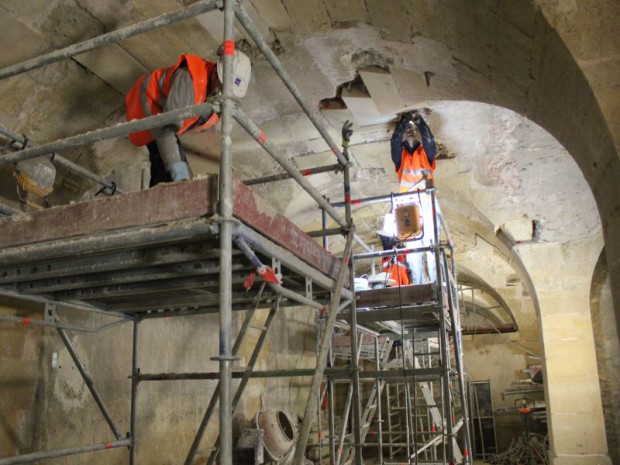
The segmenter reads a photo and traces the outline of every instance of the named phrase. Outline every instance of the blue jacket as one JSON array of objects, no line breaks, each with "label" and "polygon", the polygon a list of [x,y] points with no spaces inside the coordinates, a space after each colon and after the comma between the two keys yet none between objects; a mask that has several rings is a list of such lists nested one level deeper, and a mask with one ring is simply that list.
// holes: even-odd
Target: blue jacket
[{"label": "blue jacket", "polygon": [[[400,168],[402,157],[402,152],[403,148],[412,155],[421,143],[415,140],[412,148],[408,141],[403,141],[403,136],[410,122],[405,118],[401,118],[393,132],[391,140],[391,156],[397,172]],[[422,144],[429,163],[432,164],[436,154],[436,146],[433,134],[424,119],[421,116],[414,122],[418,128],[422,139]]]}]

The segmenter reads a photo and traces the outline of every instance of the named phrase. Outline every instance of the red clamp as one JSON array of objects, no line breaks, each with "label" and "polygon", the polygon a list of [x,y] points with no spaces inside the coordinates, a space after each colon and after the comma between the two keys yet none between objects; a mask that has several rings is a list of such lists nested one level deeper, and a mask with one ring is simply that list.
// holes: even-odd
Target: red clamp
[{"label": "red clamp", "polygon": [[275,284],[280,284],[280,282],[274,270],[270,267],[266,266],[262,266],[261,268],[257,269],[257,272],[260,277],[264,280]]},{"label": "red clamp", "polygon": [[244,289],[249,290],[252,286],[254,282],[256,276],[256,272],[252,271],[249,276],[245,279],[244,284],[243,282]]},{"label": "red clamp", "polygon": [[234,55],[235,45],[234,41],[229,40],[225,40],[223,45],[223,49],[224,55],[228,55],[230,56]]}]

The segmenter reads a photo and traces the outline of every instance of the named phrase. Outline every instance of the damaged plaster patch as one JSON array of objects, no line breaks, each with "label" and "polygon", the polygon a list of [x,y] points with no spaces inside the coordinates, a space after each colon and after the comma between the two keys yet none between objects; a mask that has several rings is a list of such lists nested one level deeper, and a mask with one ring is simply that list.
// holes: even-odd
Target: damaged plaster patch
[{"label": "damaged plaster patch", "polygon": [[102,24],[87,11],[75,2],[60,2],[57,6],[50,11],[49,15],[41,25],[40,28],[43,35],[48,38],[50,47],[53,49],[64,47],[78,42],[82,40],[103,34],[105,30]]},{"label": "damaged plaster patch", "polygon": [[409,44],[382,39],[376,30],[366,24],[360,24],[356,27],[348,29],[337,29],[314,34],[305,38],[300,44],[312,58],[317,66],[321,68],[327,77],[334,86],[352,79],[356,71],[356,66],[367,64],[388,67],[392,65],[421,73],[431,70],[433,73],[445,75],[452,72],[451,61],[449,50],[436,42],[429,40],[421,40],[413,44]]},{"label": "damaged plaster patch", "polygon": [[[53,379],[53,390],[54,396],[62,405],[64,411],[68,411],[82,408],[88,397],[88,390],[85,383],[76,367],[73,363],[68,352],[64,349],[59,352],[60,367],[56,375]],[[88,361],[85,354],[82,350],[80,356],[85,366],[88,366]]]}]

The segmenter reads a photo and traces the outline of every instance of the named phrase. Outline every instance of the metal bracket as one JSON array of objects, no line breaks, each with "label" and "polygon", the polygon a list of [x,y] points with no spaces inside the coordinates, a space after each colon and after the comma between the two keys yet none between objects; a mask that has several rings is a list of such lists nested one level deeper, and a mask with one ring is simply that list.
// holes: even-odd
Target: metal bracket
[{"label": "metal bracket", "polygon": [[306,298],[311,299],[312,299],[313,291],[312,279],[310,277],[306,276],[305,281],[305,289],[306,295],[305,293]]},{"label": "metal bracket", "polygon": [[58,321],[58,317],[56,309],[56,305],[55,303],[51,303],[47,302],[49,303],[45,303],[44,312],[44,321],[53,323],[57,323]]},{"label": "metal bracket", "polygon": [[273,269],[276,276],[280,282],[281,283],[283,282],[282,275],[281,262],[278,258],[272,257],[272,264],[271,268]]}]

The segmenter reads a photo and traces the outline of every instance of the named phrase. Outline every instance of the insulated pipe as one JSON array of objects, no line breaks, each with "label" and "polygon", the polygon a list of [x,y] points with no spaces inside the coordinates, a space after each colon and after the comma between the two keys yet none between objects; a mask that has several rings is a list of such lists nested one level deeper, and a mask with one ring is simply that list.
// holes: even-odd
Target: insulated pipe
[{"label": "insulated pipe", "polygon": [[0,70],[0,80],[9,77],[56,62],[110,44],[115,43],[154,29],[221,8],[222,0],[202,0],[184,9],[168,13],[131,25],[102,35],[49,53],[5,68]]},{"label": "insulated pipe", "polygon": [[236,11],[236,16],[239,21],[276,72],[295,99],[314,125],[333,152],[341,165],[346,165],[347,161],[340,150],[323,125],[318,119],[315,113],[304,100],[299,90],[265,40],[254,25],[251,19],[247,14],[241,5]]},{"label": "insulated pipe", "polygon": [[234,49],[234,11],[240,7],[236,0],[224,0],[223,66],[222,87],[221,138],[221,151],[219,177],[219,213],[221,217],[220,228],[220,302],[219,355],[220,377],[219,385],[220,389],[220,406],[219,410],[220,430],[219,448],[220,452],[220,465],[233,465],[232,451],[233,447],[232,428],[232,363],[234,359],[232,355],[231,344],[232,318],[232,263],[233,193],[231,137],[233,126],[233,76],[232,69]]},{"label": "insulated pipe", "polygon": [[335,210],[316,189],[309,182],[290,161],[288,158],[281,154],[274,144],[268,140],[266,136],[239,107],[234,117],[241,126],[277,161],[324,210],[342,227],[347,227],[346,223]]},{"label": "insulated pipe", "polygon": [[126,136],[132,133],[164,126],[178,121],[211,113],[213,109],[212,103],[205,103],[198,105],[193,105],[176,110],[140,119],[122,123],[109,127],[95,130],[73,136],[33,148],[23,150],[9,154],[0,156],[0,166],[49,154],[107,139]]},{"label": "insulated pipe", "polygon": [[103,443],[99,443],[85,446],[48,451],[38,452],[2,458],[0,460],[0,465],[11,465],[34,462],[40,460],[77,454],[102,450],[107,450],[120,447],[130,446],[132,440],[128,439],[121,440]]},{"label": "insulated pipe", "polygon": [[[124,193],[124,191],[117,187],[112,183],[101,177],[91,172],[71,161],[57,154],[53,154],[50,159],[53,162],[67,169],[94,181],[97,183],[102,185],[107,188],[112,189],[119,193]],[[14,132],[0,125],[0,134],[5,136],[25,146],[33,147],[37,146],[32,141],[28,140],[22,135]]]}]

